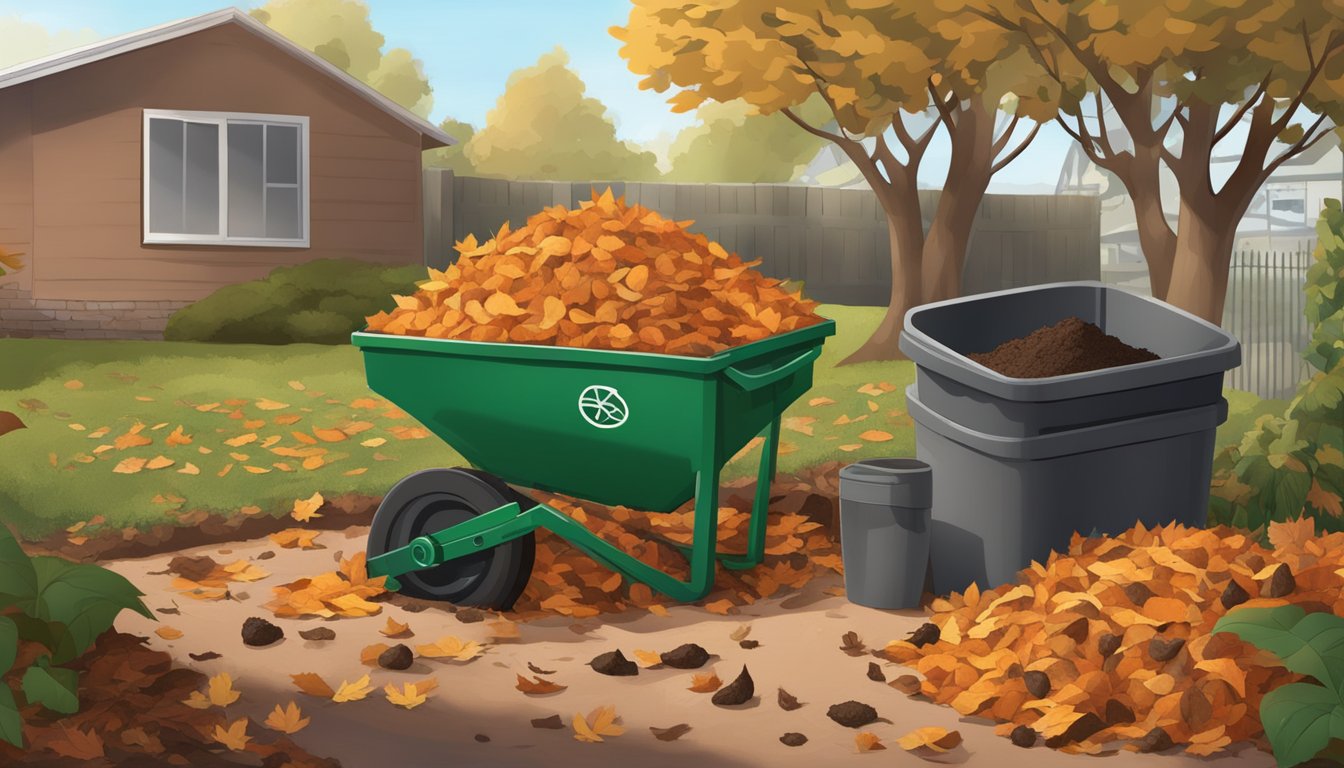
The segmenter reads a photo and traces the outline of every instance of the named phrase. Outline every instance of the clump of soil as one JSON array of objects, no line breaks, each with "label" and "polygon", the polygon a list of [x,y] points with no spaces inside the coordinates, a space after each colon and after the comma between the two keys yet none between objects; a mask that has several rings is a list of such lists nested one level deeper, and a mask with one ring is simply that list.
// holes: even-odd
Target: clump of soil
[{"label": "clump of soil", "polygon": [[261,617],[251,617],[244,622],[241,633],[244,644],[255,647],[267,646],[280,640],[284,637],[283,629]]},{"label": "clump of soil", "polygon": [[616,650],[598,655],[589,664],[594,670],[602,674],[613,676],[633,676],[638,674],[638,666],[632,661],[627,659],[620,650]]},{"label": "clump of soil", "polygon": [[1107,334],[1098,326],[1075,317],[1069,317],[1053,325],[1036,330],[1025,337],[1009,340],[988,352],[967,354],[969,358],[1003,375],[1015,378],[1040,378],[1078,373],[1156,360],[1160,357],[1147,349],[1130,346],[1116,337]]},{"label": "clump of soil", "polygon": [[1024,748],[1029,748],[1034,746],[1038,737],[1038,733],[1029,726],[1021,725],[1013,729],[1010,735],[1010,739],[1014,745]]},{"label": "clump of soil", "polygon": [[712,703],[719,706],[732,706],[747,703],[754,695],[754,682],[749,673],[745,664],[740,674],[733,682],[715,692],[712,698]]},{"label": "clump of soil", "polygon": [[780,738],[780,742],[787,746],[795,747],[804,745],[808,740],[804,734],[795,732],[784,733]]},{"label": "clump of soil", "polygon": [[876,710],[872,707],[861,702],[851,700],[833,705],[828,709],[827,716],[835,722],[846,727],[857,728],[875,722],[878,718]]},{"label": "clump of soil", "polygon": [[662,653],[660,657],[663,664],[667,666],[679,669],[699,669],[709,660],[709,654],[700,645],[689,643],[680,646],[670,651]]},{"label": "clump of soil", "polygon": [[404,644],[397,644],[383,651],[377,659],[378,665],[383,668],[393,670],[406,670],[413,664],[413,652]]}]

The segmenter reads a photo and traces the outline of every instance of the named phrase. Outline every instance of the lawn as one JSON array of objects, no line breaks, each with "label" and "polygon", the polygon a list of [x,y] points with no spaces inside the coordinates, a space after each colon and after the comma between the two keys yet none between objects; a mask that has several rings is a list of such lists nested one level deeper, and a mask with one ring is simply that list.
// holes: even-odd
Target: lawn
[{"label": "lawn", "polygon": [[[101,514],[109,527],[142,527],[166,521],[184,510],[286,514],[296,498],[354,492],[379,496],[405,474],[424,468],[462,464],[460,456],[404,414],[366,389],[359,352],[348,346],[298,345],[278,346],[119,341],[0,340],[0,410],[14,410],[29,427],[3,436],[4,466],[0,491],[0,517],[32,539]],[[914,455],[913,427],[905,411],[904,390],[914,377],[910,362],[868,363],[837,368],[836,364],[861,344],[881,318],[881,309],[825,305],[820,312],[837,320],[838,335],[828,341],[816,366],[814,388],[785,412],[779,471],[789,472],[825,461]],[[1236,442],[1262,408],[1252,394],[1228,392],[1233,414],[1219,436],[1219,445]],[[725,479],[755,472],[760,448],[751,446],[726,467]]]},{"label": "lawn", "polygon": [[[0,339],[0,410],[13,410],[29,427],[3,436],[5,462],[0,489],[0,517],[28,537],[38,537],[101,514],[110,528],[141,527],[172,520],[175,513],[195,509],[227,513],[254,506],[264,514],[285,514],[296,498],[350,492],[380,495],[405,474],[424,468],[464,463],[458,454],[366,388],[360,354],[352,347],[311,345],[266,346],[124,341],[65,341]],[[903,389],[913,376],[911,363],[872,363],[835,370],[835,364],[860,344],[880,318],[880,309],[831,306],[822,311],[837,319],[841,335],[829,341],[817,366],[816,387],[786,413],[779,468],[786,472],[831,458],[913,454],[913,439],[904,410]],[[754,471],[759,447],[739,455],[725,473],[729,478]],[[876,442],[858,437],[871,429],[892,434],[892,440]],[[809,406],[814,398],[828,398],[835,403]],[[855,391],[868,383],[873,396]],[[834,426],[841,415],[853,421]]]}]

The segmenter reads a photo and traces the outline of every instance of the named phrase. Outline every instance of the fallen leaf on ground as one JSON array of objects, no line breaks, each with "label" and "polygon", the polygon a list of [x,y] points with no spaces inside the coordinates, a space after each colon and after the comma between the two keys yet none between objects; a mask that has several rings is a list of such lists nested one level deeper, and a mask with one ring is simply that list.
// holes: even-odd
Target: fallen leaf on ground
[{"label": "fallen leaf on ground", "polygon": [[688,724],[682,723],[666,728],[661,728],[650,726],[650,730],[655,738],[661,741],[673,741],[692,730]]},{"label": "fallen leaf on ground", "polygon": [[366,674],[354,682],[342,681],[332,698],[333,702],[340,703],[360,700],[366,697],[373,689],[370,683],[370,676]]},{"label": "fallen leaf on ground", "polygon": [[225,707],[240,699],[241,693],[233,688],[233,681],[229,673],[221,673],[209,678],[208,685],[208,699],[213,706]]},{"label": "fallen leaf on ground", "polygon": [[532,680],[529,680],[521,674],[516,674],[517,679],[516,688],[526,694],[535,695],[549,694],[565,690],[567,686],[560,685],[540,677],[534,676]]},{"label": "fallen leaf on ground", "polygon": [[858,751],[862,753],[871,751],[882,750],[886,748],[882,743],[877,735],[870,732],[860,732],[855,735],[855,741]]},{"label": "fallen leaf on ground", "polygon": [[380,634],[390,638],[396,638],[412,636],[414,634],[411,630],[408,624],[395,621],[391,616],[387,617],[385,626],[379,630]]},{"label": "fallen leaf on ground", "polygon": [[300,673],[291,675],[292,680],[297,687],[306,694],[323,698],[332,698],[336,693],[325,680],[315,673]]},{"label": "fallen leaf on ground", "polygon": [[183,632],[173,627],[165,625],[155,629],[155,634],[166,640],[174,640],[183,637]]},{"label": "fallen leaf on ground", "polygon": [[393,684],[388,684],[383,688],[387,699],[393,705],[407,709],[412,709],[426,702],[428,697],[428,690],[422,693],[415,683],[406,683],[399,689]]},{"label": "fallen leaf on ground", "polygon": [[863,655],[866,651],[865,645],[855,631],[847,631],[842,636],[840,650],[851,656],[858,656]]},{"label": "fallen leaf on ground", "polygon": [[731,632],[729,636],[731,640],[739,642],[747,638],[751,631],[751,624],[743,624],[738,626],[735,630]]},{"label": "fallen leaf on ground", "polygon": [[104,746],[102,738],[92,729],[86,731],[61,725],[62,737],[47,743],[47,747],[52,751],[63,756],[82,761],[92,761],[104,757]]},{"label": "fallen leaf on ground", "polygon": [[477,657],[484,651],[484,647],[476,641],[464,641],[454,636],[444,636],[433,643],[415,646],[417,654],[429,658],[450,658],[457,661],[469,661]]},{"label": "fallen leaf on ground", "polygon": [[269,535],[269,539],[279,547],[289,549],[308,549],[317,548],[316,541],[320,534],[319,530],[296,528],[289,528]]},{"label": "fallen leaf on ground", "polygon": [[692,683],[688,690],[699,693],[711,693],[716,691],[722,686],[722,682],[714,672],[698,674],[692,675]]},{"label": "fallen leaf on ground", "polygon": [[880,430],[873,429],[862,432],[858,436],[860,439],[871,442],[883,442],[893,440],[893,434]]},{"label": "fallen leaf on ground", "polygon": [[303,717],[299,707],[292,699],[284,709],[277,704],[264,722],[265,727],[288,734],[296,733],[309,725],[310,719]]},{"label": "fallen leaf on ground", "polygon": [[213,737],[215,741],[226,746],[231,750],[236,751],[244,750],[251,739],[246,733],[249,723],[248,718],[244,717],[231,722],[227,729],[220,725],[215,726]]},{"label": "fallen leaf on ground", "polygon": [[0,436],[15,430],[26,428],[26,426],[18,416],[11,412],[5,411],[0,411]]},{"label": "fallen leaf on ground", "polygon": [[375,643],[361,648],[360,657],[361,663],[370,666],[376,665],[380,655],[391,647],[385,643]]},{"label": "fallen leaf on ground", "polygon": [[618,736],[624,733],[624,728],[616,722],[620,719],[613,706],[605,706],[594,709],[586,718],[579,712],[574,715],[572,723],[575,732],[573,737],[577,740],[587,742],[602,742],[604,737],[611,737]]},{"label": "fallen leaf on ground", "polygon": [[324,504],[325,501],[321,493],[314,493],[311,497],[295,501],[291,515],[296,521],[303,522],[307,522],[314,518],[323,516],[316,511]]},{"label": "fallen leaf on ground", "polygon": [[911,732],[899,738],[897,742],[904,750],[911,751],[925,747],[938,752],[945,752],[955,748],[961,743],[962,738],[959,732],[955,730],[950,731],[940,727],[924,727]]},{"label": "fallen leaf on ground", "polygon": [[636,649],[633,653],[636,663],[643,668],[651,668],[659,666],[663,663],[660,653],[648,650],[640,650]]}]

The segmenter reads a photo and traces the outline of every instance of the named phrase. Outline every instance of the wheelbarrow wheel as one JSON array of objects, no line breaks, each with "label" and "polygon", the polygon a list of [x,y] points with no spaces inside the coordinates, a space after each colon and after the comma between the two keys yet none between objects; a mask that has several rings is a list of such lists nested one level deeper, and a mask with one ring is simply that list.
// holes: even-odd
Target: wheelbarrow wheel
[{"label": "wheelbarrow wheel", "polygon": [[[389,491],[375,513],[368,539],[368,554],[370,558],[407,545],[415,538],[448,528],[515,501],[525,509],[533,502],[495,476],[472,468],[424,470],[405,477]],[[535,538],[533,532],[498,546],[425,569],[410,572],[397,577],[401,593],[414,597],[500,610],[510,610],[529,579],[535,556]]]}]

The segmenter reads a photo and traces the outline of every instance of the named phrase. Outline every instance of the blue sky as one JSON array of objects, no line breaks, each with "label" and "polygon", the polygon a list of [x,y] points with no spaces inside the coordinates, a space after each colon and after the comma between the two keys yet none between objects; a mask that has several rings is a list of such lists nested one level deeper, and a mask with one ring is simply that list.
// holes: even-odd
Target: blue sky
[{"label": "blue sky", "polygon": [[[513,70],[533,64],[540,55],[560,44],[570,53],[571,65],[587,84],[588,94],[606,103],[622,138],[642,143],[656,140],[661,132],[671,134],[693,122],[691,115],[672,115],[665,103],[666,95],[638,90],[638,77],[628,71],[618,53],[619,43],[605,31],[626,21],[630,6],[628,0],[417,0],[368,0],[372,24],[385,36],[388,47],[405,47],[422,60],[436,98],[431,118],[436,122],[448,115],[481,126]],[[101,39],[224,7],[222,0],[52,0],[38,5],[31,0],[0,0],[0,15],[42,25],[51,33],[79,29]],[[1044,129],[1030,148],[996,177],[995,188],[1007,185],[1054,184],[1071,139],[1052,124]],[[922,169],[921,183],[939,187],[947,160],[946,141],[933,145]],[[243,3],[238,6],[247,9],[262,3]]]}]

